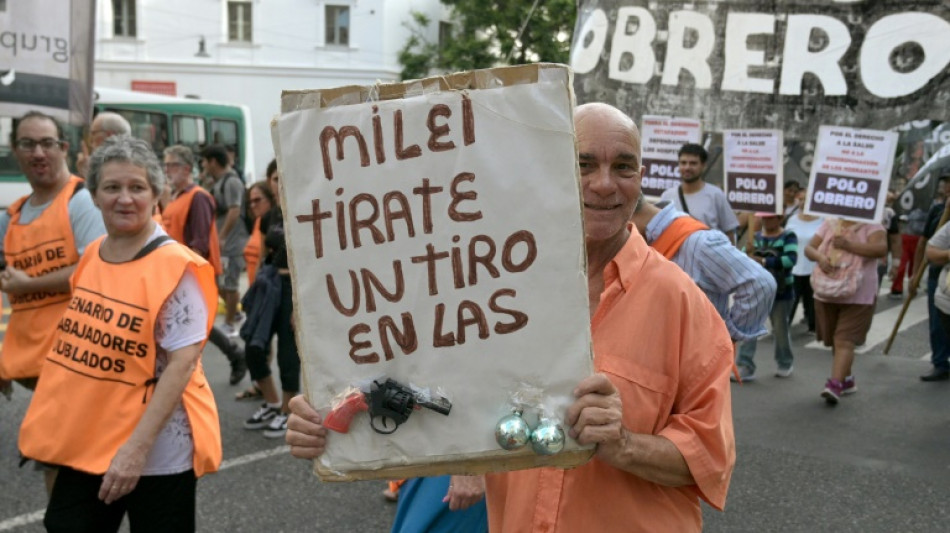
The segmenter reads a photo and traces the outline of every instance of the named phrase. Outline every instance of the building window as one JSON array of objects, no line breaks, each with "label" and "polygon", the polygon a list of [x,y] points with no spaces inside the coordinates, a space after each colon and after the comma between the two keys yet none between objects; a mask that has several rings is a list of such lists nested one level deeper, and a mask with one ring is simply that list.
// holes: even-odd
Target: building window
[{"label": "building window", "polygon": [[325,10],[326,20],[326,37],[325,41],[327,45],[349,46],[349,6],[327,5]]},{"label": "building window", "polygon": [[252,4],[247,1],[228,1],[228,15],[229,41],[234,42],[252,42]]},{"label": "building window", "polygon": [[136,0],[112,0],[114,17],[113,32],[114,37],[127,37],[132,38],[136,37]]}]

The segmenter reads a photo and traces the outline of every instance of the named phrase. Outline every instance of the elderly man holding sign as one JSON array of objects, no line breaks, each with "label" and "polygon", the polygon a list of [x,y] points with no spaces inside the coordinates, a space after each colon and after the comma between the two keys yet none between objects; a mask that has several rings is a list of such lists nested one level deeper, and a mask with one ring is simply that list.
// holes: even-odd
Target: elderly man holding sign
[{"label": "elderly man holding sign", "polygon": [[[575,118],[585,222],[590,312],[596,374],[579,380],[565,422],[570,436],[582,444],[596,444],[596,455],[586,465],[569,470],[542,468],[486,475],[489,522],[492,531],[540,530],[567,531],[701,531],[700,498],[719,510],[724,506],[735,457],[729,384],[733,348],[725,325],[701,290],[685,275],[648,246],[628,222],[640,196],[641,167],[639,131],[631,119],[612,106],[591,103],[576,109]],[[299,395],[292,402],[287,438],[294,456],[314,459],[324,452],[328,437],[319,414]]]}]

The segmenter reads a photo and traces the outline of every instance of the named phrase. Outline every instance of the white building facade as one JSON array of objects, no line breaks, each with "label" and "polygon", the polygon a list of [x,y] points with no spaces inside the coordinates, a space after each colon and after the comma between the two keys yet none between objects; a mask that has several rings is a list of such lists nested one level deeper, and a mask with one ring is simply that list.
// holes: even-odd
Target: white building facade
[{"label": "white building facade", "polygon": [[98,0],[95,59],[95,86],[156,92],[245,105],[251,109],[254,140],[255,175],[260,176],[273,155],[269,122],[279,111],[281,90],[313,89],[398,80],[401,69],[396,56],[410,36],[409,25],[413,12],[423,13],[433,22],[428,29],[432,42],[438,40],[439,22],[449,17],[439,0]]}]

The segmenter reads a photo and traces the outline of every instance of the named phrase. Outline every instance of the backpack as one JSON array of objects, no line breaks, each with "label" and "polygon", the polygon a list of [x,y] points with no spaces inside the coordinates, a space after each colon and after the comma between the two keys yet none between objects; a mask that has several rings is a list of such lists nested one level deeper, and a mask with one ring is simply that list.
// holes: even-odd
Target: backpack
[{"label": "backpack", "polygon": [[[819,266],[815,267],[811,275],[811,284],[816,297],[827,299],[841,299],[853,296],[861,284],[863,276],[863,259],[855,254],[834,248],[832,244],[833,239],[829,237],[824,239],[818,249],[819,253],[828,257],[835,269],[833,273],[826,273]],[[836,229],[835,234],[840,234],[840,225]]]},{"label": "backpack", "polygon": [[244,181],[240,174],[235,173],[235,176],[241,181],[244,192],[242,199],[242,206],[241,204],[239,223],[244,226],[248,235],[253,231],[255,219],[250,211],[249,189],[244,185]]}]

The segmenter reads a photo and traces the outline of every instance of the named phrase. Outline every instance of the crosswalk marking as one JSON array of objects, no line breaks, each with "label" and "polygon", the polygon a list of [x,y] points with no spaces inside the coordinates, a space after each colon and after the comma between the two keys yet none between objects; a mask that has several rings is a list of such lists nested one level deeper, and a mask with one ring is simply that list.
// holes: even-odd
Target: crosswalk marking
[{"label": "crosswalk marking", "polygon": [[[223,461],[218,469],[220,471],[280,455],[285,455],[289,454],[290,447],[286,445],[282,445],[277,447],[248,454]],[[45,514],[45,510],[40,510],[20,515],[1,521],[0,522],[0,532],[6,531],[25,526],[42,521]]]}]

